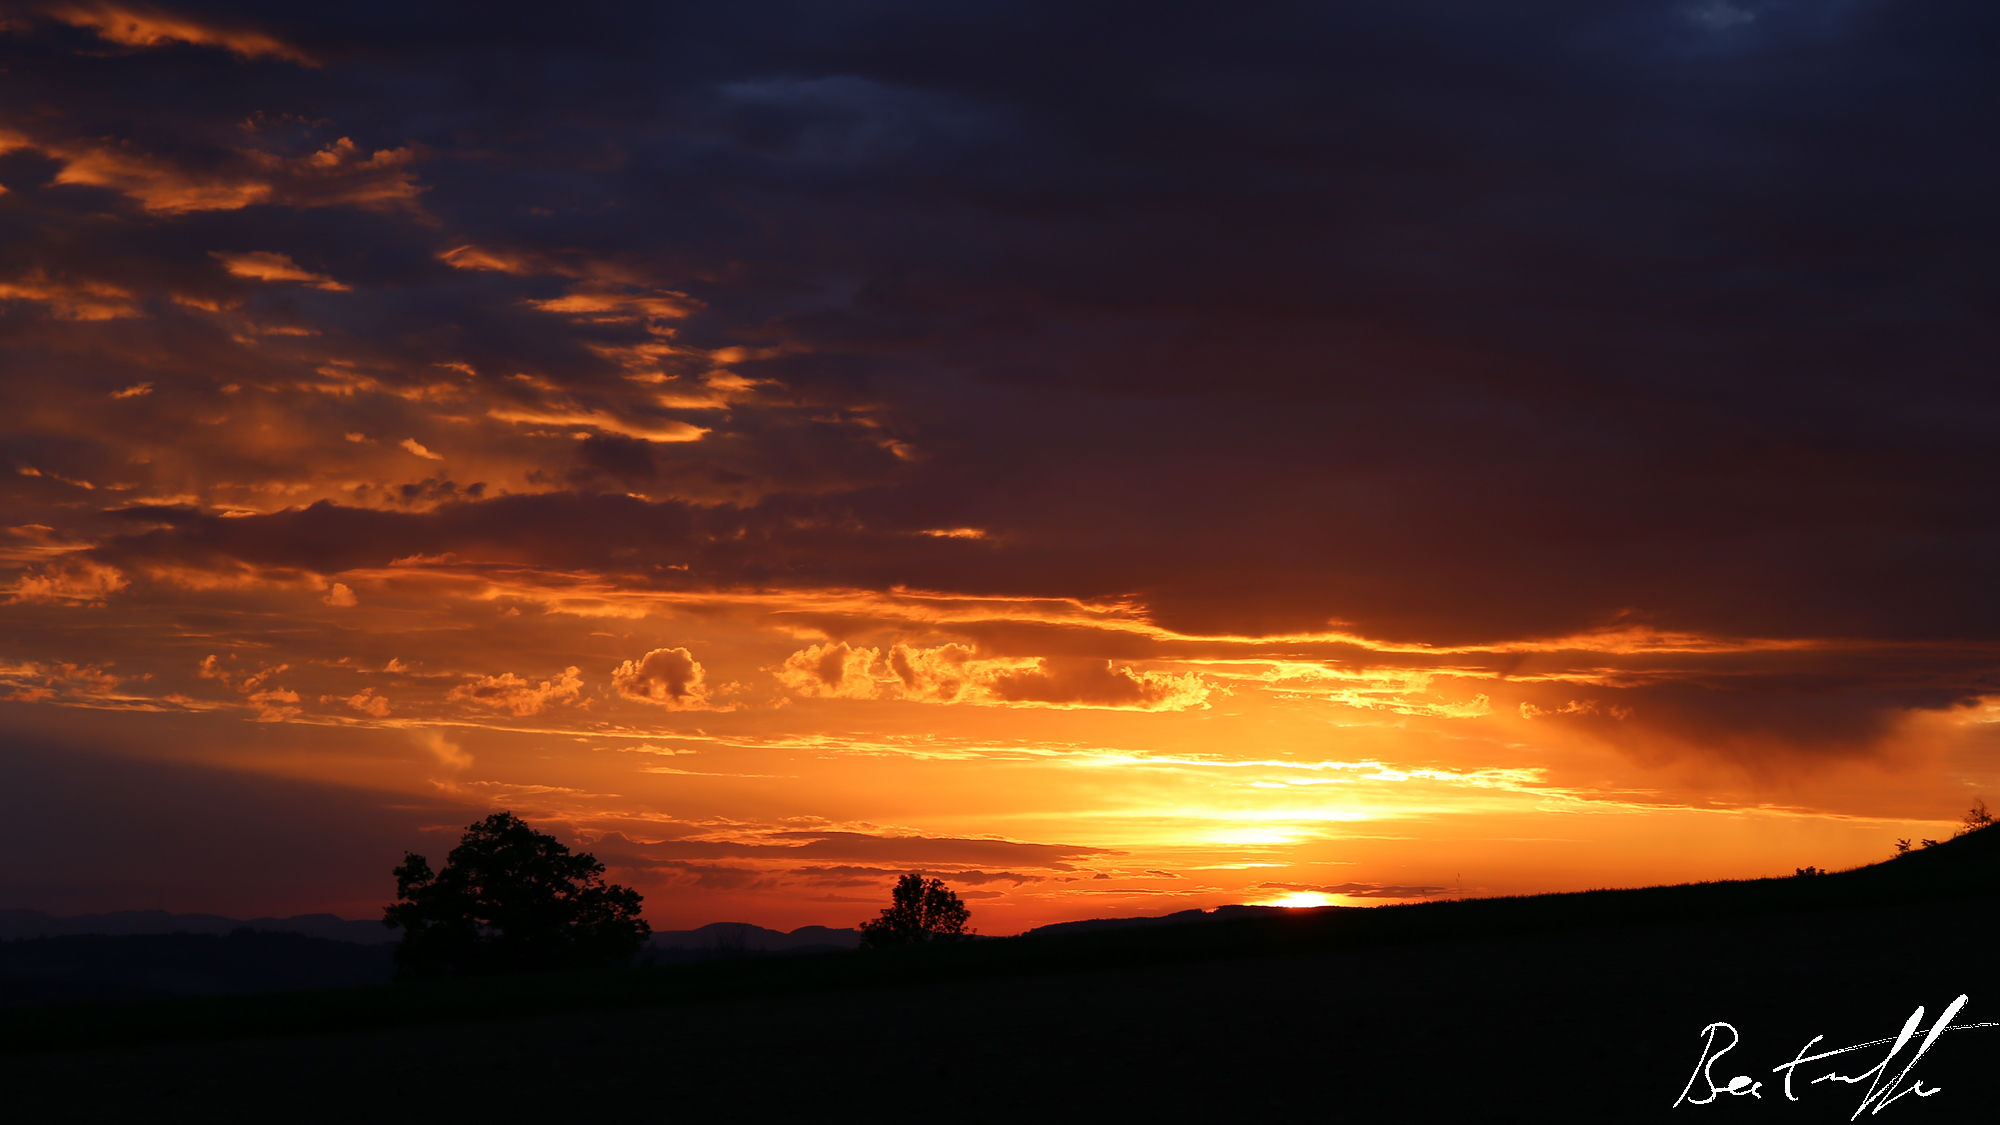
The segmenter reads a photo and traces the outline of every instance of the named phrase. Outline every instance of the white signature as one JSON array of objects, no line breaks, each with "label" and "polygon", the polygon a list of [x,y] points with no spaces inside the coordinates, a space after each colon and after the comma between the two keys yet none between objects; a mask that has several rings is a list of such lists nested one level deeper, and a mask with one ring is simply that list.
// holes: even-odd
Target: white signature
[{"label": "white signature", "polygon": [[[1940,1092],[1940,1087],[1927,1087],[1912,1073],[1918,1063],[1945,1032],[2000,1027],[1992,1022],[1954,1024],[1950,1022],[1969,1001],[1962,993],[1942,1012],[1905,1062],[1890,1076],[1901,1052],[1917,1037],[1925,1012],[1920,1004],[1910,1016],[1897,1036],[1809,1054],[1826,1036],[1815,1036],[1792,1060],[1772,1067],[1772,1073],[1783,1073],[1783,1092],[1788,1101],[1799,1101],[1792,1084],[1800,1068],[1859,1051],[1888,1046],[1888,1051],[1871,1067],[1852,1076],[1829,1069],[1807,1083],[1839,1082],[1853,1085],[1868,1082],[1867,1090],[1849,1120],[1855,1120],[1864,1112],[1877,1113],[1908,1094],[1926,1099]],[[1693,1073],[1674,1105],[1707,1105],[1724,1096],[1761,1098],[1764,1083],[1742,1073],[1718,1085],[1711,1073],[1717,1062],[1738,1045],[1741,1039],[1734,1025],[1718,1021],[1703,1028],[1704,1045]],[[1718,1047],[1718,1039],[1726,1032],[1727,1040]],[[1706,1089],[1694,1095],[1698,1085]]]}]

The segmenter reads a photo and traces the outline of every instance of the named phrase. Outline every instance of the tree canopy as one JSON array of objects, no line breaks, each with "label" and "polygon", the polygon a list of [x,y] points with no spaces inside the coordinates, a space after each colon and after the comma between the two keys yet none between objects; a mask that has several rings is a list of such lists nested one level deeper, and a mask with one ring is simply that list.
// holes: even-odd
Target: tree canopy
[{"label": "tree canopy", "polygon": [[877,918],[861,923],[862,946],[873,948],[959,941],[970,935],[967,926],[969,912],[957,895],[936,878],[926,881],[919,872],[901,876],[892,893],[892,904],[882,910]]},{"label": "tree canopy", "polygon": [[409,976],[467,975],[542,970],[626,963],[638,952],[651,930],[640,914],[641,896],[634,890],[603,882],[604,865],[587,853],[573,853],[554,837],[534,830],[510,812],[499,812],[469,827],[441,870],[434,873],[425,857],[411,852],[395,870],[398,901],[385,908],[384,924],[405,931],[395,955],[400,971]]}]

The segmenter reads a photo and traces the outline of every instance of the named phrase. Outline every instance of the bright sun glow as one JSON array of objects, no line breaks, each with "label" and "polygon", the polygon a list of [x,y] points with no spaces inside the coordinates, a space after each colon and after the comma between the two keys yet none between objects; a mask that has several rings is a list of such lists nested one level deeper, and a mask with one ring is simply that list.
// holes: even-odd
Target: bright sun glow
[{"label": "bright sun glow", "polygon": [[1261,900],[1256,905],[1272,906],[1288,908],[1305,908],[1338,905],[1337,896],[1315,891],[1293,891],[1273,898]]}]

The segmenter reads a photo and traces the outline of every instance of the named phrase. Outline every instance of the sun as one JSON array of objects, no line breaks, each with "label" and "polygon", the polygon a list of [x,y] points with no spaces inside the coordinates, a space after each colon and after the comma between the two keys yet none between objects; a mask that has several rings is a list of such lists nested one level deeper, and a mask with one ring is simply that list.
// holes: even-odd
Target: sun
[{"label": "sun", "polygon": [[1276,897],[1258,901],[1255,905],[1289,908],[1307,908],[1337,905],[1338,901],[1336,896],[1316,891],[1291,891]]}]

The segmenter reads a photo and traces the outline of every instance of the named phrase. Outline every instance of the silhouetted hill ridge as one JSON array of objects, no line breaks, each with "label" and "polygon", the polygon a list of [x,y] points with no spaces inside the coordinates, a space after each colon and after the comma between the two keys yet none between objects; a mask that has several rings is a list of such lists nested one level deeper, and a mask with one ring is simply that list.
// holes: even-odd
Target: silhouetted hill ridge
[{"label": "silhouetted hill ridge", "polygon": [[1024,931],[1022,937],[1044,937],[1093,932],[1113,931],[1144,927],[1183,925],[1250,919],[1271,919],[1283,917],[1308,917],[1324,913],[1365,908],[1331,906],[1299,908],[1253,905],[1227,905],[1213,908],[1194,908],[1160,916],[1097,918],[1049,924]]},{"label": "silhouetted hill ridge", "polygon": [[[418,982],[404,987],[13,1010],[0,1020],[0,1060],[33,1075],[10,1105],[24,1121],[87,1096],[116,1109],[155,1108],[163,1088],[189,1106],[224,1099],[261,1108],[305,1088],[364,1107],[430,1105],[449,1113],[573,1115],[579,1073],[626,1098],[656,1096],[665,1079],[689,1108],[763,1120],[873,1110],[887,1088],[904,1104],[962,1106],[967,1120],[1322,1116],[1330,1103],[1355,1120],[1684,1121],[1721,1114],[1677,1104],[1714,1020],[1742,1029],[1743,1045],[1714,1076],[1761,1074],[1764,1096],[1736,1104],[1738,1119],[1849,1120],[1866,1091],[1801,1076],[1799,1105],[1784,1100],[1769,1069],[1811,1042],[1861,1045],[1895,1033],[1921,1004],[1934,1016],[1961,993],[1972,997],[1963,1019],[1990,1020],[1997,986],[1989,944],[2000,923],[2000,834],[1983,833],[1836,874],[1349,909],[1234,908],[1087,924],[962,945],[812,956],[741,958],[652,970]],[[1933,1093],[1909,1118],[1983,1120],[1995,1032],[1946,1035],[1918,1072]]]},{"label": "silhouetted hill ridge", "polygon": [[2000,825],[1967,833],[1854,869],[1808,875],[1423,902],[1364,908],[1293,908],[1238,906],[1176,912],[1165,916],[1092,920],[1039,927],[1021,936],[1034,944],[1063,949],[1075,956],[1209,957],[1337,945],[1374,945],[1565,930],[1743,919],[2000,896]]},{"label": "silhouetted hill ridge", "polygon": [[[1443,941],[1494,941],[1517,935],[1722,923],[1736,927],[1773,925],[1788,915],[1865,911],[2000,895],[2000,831],[1985,829],[1849,871],[1749,880],[1431,902],[1368,908],[1327,907],[1301,909],[1240,905],[1146,917],[1089,919],[1038,927],[1016,938],[993,939],[927,955],[942,970],[961,961],[978,973],[1028,973],[1146,962],[1173,962]],[[211,915],[134,911],[61,918],[35,911],[4,910],[0,923],[0,985],[11,1003],[195,993],[224,993],[379,983],[387,979],[396,930],[324,914],[244,921]],[[785,932],[738,921],[652,934],[643,960],[664,965],[850,951],[859,944],[859,931],[809,925]],[[800,970],[808,977],[847,971],[821,967]],[[242,964],[228,964],[233,948]]]},{"label": "silhouetted hill ridge", "polygon": [[398,940],[400,934],[376,921],[349,920],[329,913],[315,913],[282,918],[264,917],[247,920],[202,913],[176,913],[157,909],[60,916],[34,910],[0,909],[0,940],[96,935],[111,936],[190,934],[226,935],[245,929],[261,932],[286,933],[366,945],[389,944]]}]

